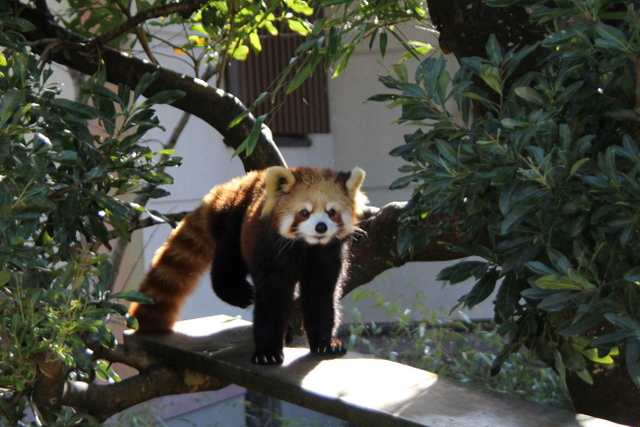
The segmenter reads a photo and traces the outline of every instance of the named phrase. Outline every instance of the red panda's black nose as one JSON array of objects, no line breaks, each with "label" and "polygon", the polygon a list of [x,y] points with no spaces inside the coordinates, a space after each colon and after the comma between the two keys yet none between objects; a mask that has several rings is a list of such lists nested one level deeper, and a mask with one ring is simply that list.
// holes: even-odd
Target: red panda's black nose
[{"label": "red panda's black nose", "polygon": [[323,222],[318,222],[315,227],[315,231],[320,234],[322,234],[326,232],[328,228],[326,224]]}]

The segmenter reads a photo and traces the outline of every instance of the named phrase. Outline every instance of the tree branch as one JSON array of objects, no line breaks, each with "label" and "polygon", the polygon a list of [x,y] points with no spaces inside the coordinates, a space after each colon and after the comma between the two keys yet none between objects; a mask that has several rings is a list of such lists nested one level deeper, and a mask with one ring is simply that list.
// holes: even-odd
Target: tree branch
[{"label": "tree branch", "polygon": [[140,11],[135,15],[123,23],[99,36],[93,37],[92,42],[99,45],[103,45],[123,34],[128,31],[149,20],[172,14],[184,14],[192,12],[208,2],[208,0],[185,0],[178,2],[165,4]]},{"label": "tree branch", "polygon": [[60,404],[73,407],[80,407],[104,421],[110,416],[134,405],[154,398],[167,395],[193,393],[203,391],[217,390],[230,385],[216,378],[189,370],[178,369],[167,365],[161,365],[143,372],[114,384],[103,385],[76,381],[66,381]]},{"label": "tree branch", "polygon": [[35,358],[38,368],[38,375],[33,396],[36,403],[42,406],[62,405],[81,408],[102,421],[119,412],[134,405],[157,397],[174,394],[182,394],[221,389],[229,384],[210,376],[185,369],[174,368],[141,350],[121,344],[112,350],[99,346],[93,346],[97,354],[112,362],[121,362],[140,370],[139,374],[112,384],[99,384],[67,380],[69,369],[53,352],[41,352]]},{"label": "tree branch", "polygon": [[[158,77],[145,91],[142,95],[149,97],[169,88],[183,91],[186,96],[174,102],[172,106],[200,118],[217,130],[223,137],[225,143],[236,150],[247,137],[255,124],[255,119],[251,114],[231,129],[227,125],[235,118],[246,111],[246,107],[234,96],[205,82],[144,61],[113,49],[95,44],[84,38],[63,28],[47,19],[45,14],[18,2],[10,1],[18,16],[34,24],[35,30],[22,34],[31,43],[34,50],[48,59],[89,75],[95,74],[102,65],[106,68],[107,81],[116,84],[123,84],[134,88],[144,74],[159,73]],[[270,131],[264,129],[260,135],[256,147],[251,156],[242,158],[245,170],[254,170],[275,165],[287,165],[274,142]]]},{"label": "tree branch", "polygon": [[108,348],[97,342],[95,343],[88,344],[88,347],[93,353],[92,357],[97,360],[101,359],[106,360],[112,363],[121,363],[131,367],[139,371],[144,371],[149,369],[154,366],[162,364],[162,361],[156,357],[144,351],[137,348],[122,344],[118,344],[115,348]]},{"label": "tree branch", "polygon": [[[371,214],[360,223],[360,228],[365,231],[366,235],[358,237],[351,246],[352,261],[349,270],[349,277],[343,289],[345,295],[360,286],[368,283],[381,273],[391,268],[402,266],[408,262],[425,261],[445,261],[463,258],[469,255],[453,250],[451,243],[462,242],[467,242],[467,235],[459,233],[442,232],[425,247],[411,255],[400,255],[397,251],[397,244],[400,214],[407,203],[403,202],[392,202]],[[429,216],[426,223],[422,225],[426,228],[436,227],[444,218],[440,216]],[[488,240],[488,236],[483,235],[479,238]]]}]

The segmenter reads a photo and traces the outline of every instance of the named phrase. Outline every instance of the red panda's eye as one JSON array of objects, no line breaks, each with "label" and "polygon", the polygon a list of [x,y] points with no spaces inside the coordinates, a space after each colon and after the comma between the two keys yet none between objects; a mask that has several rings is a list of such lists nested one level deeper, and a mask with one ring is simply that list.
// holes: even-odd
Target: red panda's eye
[{"label": "red panda's eye", "polygon": [[299,212],[299,215],[304,218],[308,218],[310,215],[309,211],[305,209],[304,209]]},{"label": "red panda's eye", "polygon": [[332,217],[337,214],[336,213],[335,209],[332,208],[328,210],[327,213],[329,217]]}]

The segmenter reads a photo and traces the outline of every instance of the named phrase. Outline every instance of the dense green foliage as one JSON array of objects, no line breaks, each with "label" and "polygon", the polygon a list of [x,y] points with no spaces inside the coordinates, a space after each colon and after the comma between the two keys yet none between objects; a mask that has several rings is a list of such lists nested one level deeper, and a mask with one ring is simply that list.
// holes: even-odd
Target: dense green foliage
[{"label": "dense green foliage", "polygon": [[[371,98],[403,108],[398,122],[419,125],[420,129],[405,137],[405,143],[390,153],[405,160],[404,175],[391,186],[398,189],[417,182],[409,207],[403,216],[404,226],[398,250],[411,251],[427,243],[440,229],[458,230],[469,235],[469,243],[457,245],[458,250],[476,257],[441,271],[439,278],[453,285],[473,277],[477,284],[460,301],[469,308],[495,294],[495,317],[510,340],[494,364],[494,371],[524,343],[563,376],[567,368],[591,382],[586,360],[612,364],[622,345],[626,348],[624,359],[630,376],[640,386],[640,215],[640,137],[638,122],[638,55],[640,51],[640,23],[635,2],[615,3],[603,0],[585,2],[561,1],[552,4],[527,1],[509,1],[533,7],[532,19],[549,27],[549,34],[541,43],[540,66],[508,84],[519,62],[537,46],[517,46],[508,52],[492,37],[486,45],[486,57],[463,58],[460,71],[450,77],[444,58],[430,57],[419,64],[412,80],[404,68],[380,81],[395,92]],[[421,227],[421,220],[438,213],[461,219],[455,223],[442,222],[436,230]],[[490,241],[487,245],[474,240],[488,229]],[[453,114],[448,107],[458,105],[459,114]]]},{"label": "dense green foliage", "polygon": [[[105,362],[90,360],[89,345],[113,346],[115,341],[108,321],[125,321],[127,309],[118,299],[139,300],[143,296],[131,291],[111,294],[112,269],[108,255],[98,252],[101,246],[109,247],[109,229],[115,230],[118,236],[129,238],[129,217],[135,210],[143,208],[124,201],[124,195],[136,193],[157,197],[166,193],[155,188],[155,184],[171,182],[171,176],[155,170],[163,165],[178,164],[179,158],[169,158],[158,164],[150,149],[140,143],[146,132],[159,126],[152,105],[169,101],[182,94],[169,91],[153,99],[136,104],[137,97],[154,76],[147,76],[134,91],[121,87],[114,92],[107,88],[99,76],[85,82],[80,89],[80,102],[62,98],[58,86],[48,82],[52,72],[46,67],[42,70],[38,61],[10,31],[0,32],[0,43],[6,48],[0,56],[0,309],[2,316],[0,335],[0,419],[14,426],[22,417],[37,374],[37,361],[59,358],[67,365],[73,378],[89,380],[96,374],[104,378],[118,379]],[[36,411],[42,422],[54,420],[44,407]],[[5,24],[14,27],[28,24],[23,22],[4,20]]]}]

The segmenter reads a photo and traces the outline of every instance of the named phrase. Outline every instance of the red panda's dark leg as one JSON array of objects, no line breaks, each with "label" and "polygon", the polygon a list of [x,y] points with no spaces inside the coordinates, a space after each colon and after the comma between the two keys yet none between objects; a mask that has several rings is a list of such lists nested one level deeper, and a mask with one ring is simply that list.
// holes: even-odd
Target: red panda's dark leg
[{"label": "red panda's dark leg", "polygon": [[251,270],[251,274],[255,288],[255,303],[253,325],[253,332],[255,347],[255,351],[251,361],[256,364],[266,365],[273,364],[281,364],[284,358],[283,348],[287,326],[292,310],[295,287],[298,278],[296,265],[298,265],[296,251],[275,249],[269,244],[263,243],[254,254]]},{"label": "red panda's dark leg", "polygon": [[324,355],[342,355],[346,353],[346,349],[339,339],[334,338],[339,322],[339,312],[338,301],[341,293],[343,262],[342,248],[340,244],[309,246],[308,258],[300,282],[300,295],[303,313],[304,327],[309,341],[310,349],[314,353]]},{"label": "red panda's dark leg", "polygon": [[222,215],[217,219],[213,232],[217,243],[213,258],[213,262],[211,270],[211,278],[213,290],[220,299],[232,305],[245,308],[253,302],[254,289],[247,280],[248,270],[241,253],[240,239],[242,216],[242,211],[234,214]]}]

